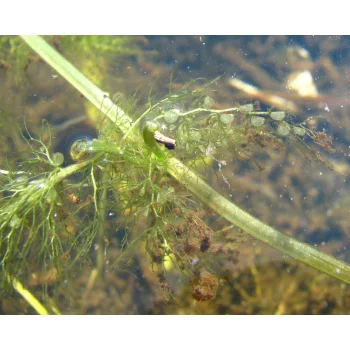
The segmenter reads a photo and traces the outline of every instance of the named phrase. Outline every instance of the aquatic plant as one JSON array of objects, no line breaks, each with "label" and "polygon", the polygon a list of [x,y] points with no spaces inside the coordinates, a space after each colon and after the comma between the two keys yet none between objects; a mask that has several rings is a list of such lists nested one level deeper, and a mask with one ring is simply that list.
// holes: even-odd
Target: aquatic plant
[{"label": "aquatic plant", "polygon": [[[220,231],[228,229],[227,223],[215,232],[205,219],[206,212],[195,197],[229,222],[270,246],[342,281],[350,283],[350,267],[345,263],[279,232],[241,209],[206,183],[200,173],[210,168],[213,162],[221,169],[231,157],[249,153],[249,148],[255,146],[266,149],[283,150],[283,139],[295,142],[310,159],[314,158],[332,168],[305,140],[309,138],[332,153],[331,140],[324,134],[312,132],[305,124],[294,124],[285,112],[272,110],[261,111],[258,105],[251,104],[218,109],[208,91],[216,82],[194,81],[176,91],[170,91],[166,97],[154,102],[149,97],[148,105],[138,117],[130,116],[109,98],[109,94],[99,89],[41,38],[23,36],[24,41],[36,51],[38,55],[67,80],[97,108],[102,116],[97,125],[99,132],[98,139],[76,141],[71,147],[71,157],[77,163],[62,168],[63,158],[60,153],[52,153],[49,143],[31,136],[26,141],[31,155],[16,168],[1,171],[2,191],[0,217],[0,251],[4,285],[22,286],[18,282],[34,271],[40,271],[39,278],[44,285],[68,278],[76,263],[91,263],[95,268],[91,275],[88,290],[103,273],[108,243],[106,215],[117,212],[119,228],[124,231],[123,248],[113,264],[119,264],[135,244],[143,240],[164,293],[170,293],[165,271],[170,261],[189,277],[193,297],[198,300],[208,300],[215,297],[218,281],[207,264],[207,253],[234,255],[234,249],[220,240]],[[94,244],[97,252],[95,262],[91,262],[91,251]],[[44,121],[43,129],[48,131],[49,127]]]}]

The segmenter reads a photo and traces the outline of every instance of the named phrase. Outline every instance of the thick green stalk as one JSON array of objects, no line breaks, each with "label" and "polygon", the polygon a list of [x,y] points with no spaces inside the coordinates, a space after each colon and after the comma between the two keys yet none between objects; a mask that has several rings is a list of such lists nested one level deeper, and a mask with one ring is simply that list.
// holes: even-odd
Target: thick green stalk
[{"label": "thick green stalk", "polygon": [[27,289],[15,278],[8,274],[7,273],[8,282],[12,284],[14,288],[31,306],[36,310],[38,314],[43,315],[49,315],[49,313],[47,309],[37,300],[31,292]]},{"label": "thick green stalk", "polygon": [[168,165],[167,169],[169,173],[188,188],[195,195],[222,216],[232,223],[249,233],[255,238],[260,240],[276,249],[293,257],[315,268],[350,284],[350,266],[345,263],[294,239],[265,224],[253,216],[238,207],[215,191],[196,174],[175,158],[168,159]]},{"label": "thick green stalk", "polygon": [[60,74],[69,82],[94,105],[98,109],[102,111],[114,123],[125,133],[129,130],[132,122],[131,118],[120,108],[111,101],[107,92],[104,92],[97,87],[52,47],[47,44],[45,40],[38,36],[22,36],[23,40],[44,60],[54,69]]},{"label": "thick green stalk", "polygon": [[[315,268],[350,284],[350,266],[345,263],[317,250],[286,235],[261,222],[226,199],[214,190],[207,184],[195,173],[178,160],[170,157],[166,163],[168,172],[175,178],[184,185],[201,200],[211,207],[228,220],[250,234],[254,237],[287,254]],[[100,108],[111,120],[117,124],[124,133],[130,128],[131,120],[119,107],[114,105],[110,99],[106,98],[106,94],[99,89],[43,40],[39,37],[33,36],[24,36],[23,38],[32,48],[36,52],[65,78],[70,82],[98,108]],[[144,132],[144,139],[151,149],[157,149],[156,155],[159,157],[159,150],[154,139]],[[164,158],[162,154],[160,158]]]}]

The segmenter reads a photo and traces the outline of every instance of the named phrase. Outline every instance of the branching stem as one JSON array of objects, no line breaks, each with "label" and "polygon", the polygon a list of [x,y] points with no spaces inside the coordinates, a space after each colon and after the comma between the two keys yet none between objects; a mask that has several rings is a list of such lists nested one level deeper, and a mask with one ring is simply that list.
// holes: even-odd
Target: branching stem
[{"label": "branching stem", "polygon": [[[250,234],[254,237],[287,254],[313,267],[350,284],[350,266],[345,263],[317,250],[286,235],[263,223],[223,197],[207,184],[194,172],[177,159],[170,157],[157,146],[152,134],[149,130],[144,131],[143,136],[146,143],[159,160],[163,162],[167,171],[200,199],[228,220]],[[123,133],[127,133],[129,138],[135,137],[134,133],[129,133],[132,123],[132,119],[109,99],[106,93],[102,91],[83,75],[72,65],[38,36],[23,36],[24,40],[47,62],[98,108],[110,118],[120,129]],[[196,112],[209,111],[200,109]]]}]

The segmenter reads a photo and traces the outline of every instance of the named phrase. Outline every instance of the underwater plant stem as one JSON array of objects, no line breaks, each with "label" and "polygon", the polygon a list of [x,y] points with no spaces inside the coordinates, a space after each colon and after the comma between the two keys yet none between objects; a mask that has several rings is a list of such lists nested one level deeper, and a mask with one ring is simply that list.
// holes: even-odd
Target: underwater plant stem
[{"label": "underwater plant stem", "polygon": [[100,110],[125,133],[128,131],[131,125],[132,121],[128,115],[120,108],[112,102],[107,92],[103,92],[97,87],[60,54],[48,44],[46,43],[44,39],[39,36],[33,36],[23,35],[22,38],[37,54],[68,81],[94,105],[99,110]]},{"label": "underwater plant stem", "polygon": [[[97,216],[98,214],[97,223],[98,221],[97,238],[97,248],[96,265],[91,272],[87,286],[86,290],[83,295],[83,308],[80,313],[85,313],[85,303],[88,298],[90,292],[94,286],[98,278],[102,276],[105,259],[104,238],[105,229],[104,222],[106,215],[107,188],[105,187],[101,190],[101,194],[98,198],[97,193],[98,191],[95,178],[93,167],[91,169],[91,178],[93,183],[94,189],[94,200]],[[102,176],[102,182],[104,183],[107,179],[107,173],[103,171]]]},{"label": "underwater plant stem", "polygon": [[260,240],[276,249],[293,257],[315,268],[350,284],[350,266],[343,262],[327,254],[317,250],[306,244],[300,242],[284,234],[262,222],[253,216],[249,214],[222,196],[201,179],[197,174],[188,168],[181,162],[175,158],[168,158],[167,169],[170,174],[185,186],[200,199],[229,221],[253,236],[255,238]]},{"label": "underwater plant stem", "polygon": [[[99,218],[98,222],[97,245],[97,258],[96,267],[99,275],[102,275],[105,259],[105,244],[104,240],[105,230],[105,221],[107,213],[106,202],[107,204],[107,188],[104,186],[101,191],[100,197],[98,201],[98,212]],[[102,172],[102,183],[106,183],[108,176],[106,172]]]},{"label": "underwater plant stem", "polygon": [[27,289],[15,278],[8,274],[7,277],[10,284],[11,282],[13,286],[16,291],[34,308],[38,314],[43,315],[49,315],[49,313],[45,307],[30,293],[28,289]]},{"label": "underwater plant stem", "polygon": [[239,227],[256,238],[278,250],[291,256],[315,268],[350,284],[350,266],[343,262],[327,254],[317,250],[286,235],[271,227],[249,214],[221,195],[205,182],[193,171],[174,157],[167,157],[166,153],[161,149],[159,145],[152,136],[154,131],[155,126],[153,122],[148,122],[145,126],[143,132],[144,141],[148,146],[160,160],[166,159],[166,170],[170,174],[201,200],[230,222]]},{"label": "underwater plant stem", "polygon": [[[165,163],[166,170],[176,179],[183,184],[194,194],[200,199],[229,221],[249,233],[255,238],[264,242],[278,250],[291,256],[313,267],[350,284],[350,266],[345,263],[315,249],[290,237],[263,223],[234,204],[219,194],[200,178],[197,174],[175,158],[164,158],[165,153],[155,146],[155,139],[148,133],[143,135],[146,143],[162,163]],[[108,98],[106,93],[103,92],[97,87],[40,37],[36,36],[23,36],[23,39],[50,65],[56,70],[80,92],[105,114],[119,127],[124,134],[128,132],[132,124],[131,118]],[[128,139],[135,137],[135,133],[130,133]]]}]

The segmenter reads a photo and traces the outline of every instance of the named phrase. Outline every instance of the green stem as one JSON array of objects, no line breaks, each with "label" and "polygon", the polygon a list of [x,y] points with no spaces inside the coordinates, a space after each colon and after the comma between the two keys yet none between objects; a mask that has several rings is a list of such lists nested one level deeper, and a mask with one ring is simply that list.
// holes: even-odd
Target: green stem
[{"label": "green stem", "polygon": [[[167,171],[200,199],[215,210],[229,221],[249,233],[254,237],[287,254],[315,268],[350,284],[350,266],[345,263],[317,250],[286,235],[261,222],[238,207],[226,199],[214,190],[207,184],[195,173],[178,160],[170,157],[166,163]],[[106,94],[99,89],[73,66],[52,48],[42,38],[35,36],[24,36],[23,39],[48,63],[72,84],[98,108],[120,127],[122,132],[127,133],[132,124],[131,118],[126,115],[118,106],[114,105],[110,99],[106,97]],[[159,153],[160,149],[154,145],[156,141],[147,133],[143,135],[146,143],[159,158],[163,158],[164,152]],[[135,137],[132,133],[129,137]]]},{"label": "green stem", "polygon": [[12,284],[14,288],[31,306],[35,309],[38,314],[43,315],[49,315],[49,313],[47,309],[35,298],[33,294],[20,283],[17,279],[13,277],[9,274],[7,274],[8,282]]},{"label": "green stem", "polygon": [[106,230],[106,224],[105,222],[107,213],[107,209],[106,205],[107,201],[107,189],[105,185],[108,179],[108,176],[106,172],[103,172],[101,176],[102,177],[101,182],[102,180],[103,187],[101,191],[100,196],[98,199],[98,224],[97,245],[98,243],[97,254],[96,267],[100,277],[103,273],[105,260],[105,246],[104,237]]},{"label": "green stem", "polygon": [[53,48],[45,42],[45,40],[38,36],[29,36],[25,35],[21,37],[36,53],[69,82],[94,105],[98,109],[102,111],[114,123],[120,128],[123,133],[127,132],[131,126],[132,120],[122,109],[117,106],[110,100],[108,92],[103,92],[97,87],[87,78],[80,72],[69,62]]}]

